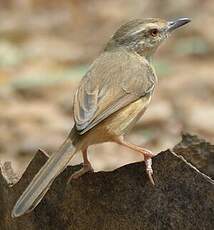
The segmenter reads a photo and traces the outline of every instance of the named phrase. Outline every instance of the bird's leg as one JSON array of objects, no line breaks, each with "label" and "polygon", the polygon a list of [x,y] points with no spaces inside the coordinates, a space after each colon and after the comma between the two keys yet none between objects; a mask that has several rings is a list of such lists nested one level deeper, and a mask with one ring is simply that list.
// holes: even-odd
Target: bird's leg
[{"label": "bird's leg", "polygon": [[90,172],[88,171],[94,172],[93,168],[92,168],[91,164],[88,159],[87,154],[87,148],[83,150],[82,149],[83,163],[83,167],[79,170],[71,175],[70,178],[69,178],[67,183],[69,183],[72,179],[76,179],[88,172]]},{"label": "bird's leg", "polygon": [[152,176],[153,175],[152,164],[152,157],[153,157],[157,154],[155,154],[148,150],[144,148],[137,146],[133,144],[129,143],[126,142],[123,137],[121,137],[116,140],[117,143],[128,148],[136,151],[140,153],[141,154],[143,154],[145,162],[146,167],[146,171],[152,184],[154,185],[155,184]]}]

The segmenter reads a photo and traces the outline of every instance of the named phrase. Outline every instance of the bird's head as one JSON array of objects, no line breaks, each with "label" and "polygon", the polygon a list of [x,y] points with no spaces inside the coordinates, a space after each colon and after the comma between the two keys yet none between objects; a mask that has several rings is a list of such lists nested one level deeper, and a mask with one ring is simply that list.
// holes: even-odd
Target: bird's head
[{"label": "bird's head", "polygon": [[167,21],[162,19],[156,18],[150,18],[148,19],[143,19],[133,20],[121,26],[115,33],[108,44],[106,48],[122,47],[136,52],[144,56],[151,56],[163,40],[164,41],[171,33],[171,32],[191,21],[187,18],[181,18],[171,21]]}]

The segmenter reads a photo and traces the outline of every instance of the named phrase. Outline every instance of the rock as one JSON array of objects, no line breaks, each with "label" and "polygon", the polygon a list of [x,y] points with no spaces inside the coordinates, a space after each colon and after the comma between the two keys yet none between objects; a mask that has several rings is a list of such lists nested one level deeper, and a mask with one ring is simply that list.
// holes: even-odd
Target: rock
[{"label": "rock", "polygon": [[[11,187],[9,187],[4,177],[0,175],[0,229],[19,229],[76,229],[80,230],[85,229],[106,229],[110,230],[125,229],[204,229],[209,230],[213,229],[214,223],[214,181],[187,162],[183,157],[179,156],[168,150],[159,154],[153,161],[154,177],[156,185],[152,186],[147,177],[144,163],[136,163],[124,166],[111,172],[99,172],[94,174],[90,173],[66,185],[67,180],[72,173],[80,168],[80,166],[69,167],[61,174],[57,178],[52,185],[49,191],[35,210],[27,215],[14,219],[10,217],[11,210],[14,204],[20,195],[29,183],[35,174],[47,160],[47,156],[40,151],[36,155],[19,181]],[[185,146],[180,145],[179,154],[183,155],[186,150]],[[195,145],[194,139],[189,139],[184,141],[190,145]],[[209,144],[206,149],[207,152],[214,147]],[[202,140],[199,146],[206,145]],[[190,155],[194,148],[189,148]]]},{"label": "rock", "polygon": [[182,135],[182,141],[176,145],[173,149],[173,151],[177,154],[181,155],[187,160],[201,171],[214,179],[214,146],[212,145],[208,142],[204,140],[199,138],[195,135],[191,135],[186,133]]}]

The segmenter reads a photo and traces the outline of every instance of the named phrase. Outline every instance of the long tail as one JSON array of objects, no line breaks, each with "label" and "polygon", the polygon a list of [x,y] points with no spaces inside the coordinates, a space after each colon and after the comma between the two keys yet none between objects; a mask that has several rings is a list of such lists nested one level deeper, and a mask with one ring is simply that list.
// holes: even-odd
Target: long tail
[{"label": "long tail", "polygon": [[54,179],[64,170],[71,159],[79,149],[80,144],[79,146],[80,140],[79,138],[72,130],[71,133],[56,153],[52,155],[40,170],[35,176],[24,192],[16,203],[12,211],[12,217],[17,217],[29,212],[35,208],[39,203],[46,193],[51,185]]}]

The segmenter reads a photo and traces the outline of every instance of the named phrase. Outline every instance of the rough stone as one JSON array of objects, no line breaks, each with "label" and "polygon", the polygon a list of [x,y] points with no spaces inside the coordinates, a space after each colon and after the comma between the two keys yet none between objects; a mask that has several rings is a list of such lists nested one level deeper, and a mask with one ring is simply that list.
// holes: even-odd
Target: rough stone
[{"label": "rough stone", "polygon": [[[36,173],[45,162],[48,156],[39,151],[36,155],[19,181],[19,182],[10,187],[2,174],[0,177],[0,229],[15,230],[21,229],[25,230],[56,229],[92,230],[101,229],[115,230],[152,229],[213,229],[214,223],[214,181],[187,162],[183,157],[177,155],[168,150],[154,158],[153,163],[155,186],[150,183],[145,171],[145,165],[141,162],[127,165],[110,172],[99,172],[94,174],[90,173],[74,181],[67,185],[66,183],[71,173],[80,168],[80,166],[70,166],[60,175],[56,178],[49,191],[41,202],[34,211],[21,217],[14,219],[10,217],[11,210],[15,202]],[[182,151],[186,152],[186,147],[179,146],[179,154],[183,155]],[[213,145],[207,145],[207,152],[213,149]],[[189,148],[189,155],[196,148]]]}]

